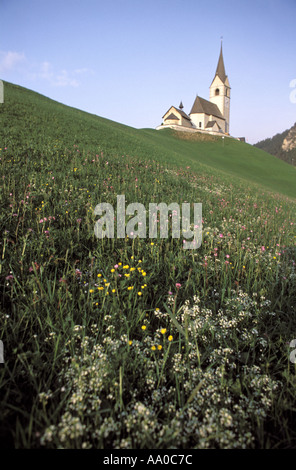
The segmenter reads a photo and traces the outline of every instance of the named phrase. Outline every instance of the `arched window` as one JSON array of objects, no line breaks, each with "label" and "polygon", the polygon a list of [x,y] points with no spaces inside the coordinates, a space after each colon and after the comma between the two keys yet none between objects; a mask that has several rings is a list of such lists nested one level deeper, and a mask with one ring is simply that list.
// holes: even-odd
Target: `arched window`
[{"label": "arched window", "polygon": [[217,87],[215,91],[215,96],[218,96],[220,93],[220,91]]}]

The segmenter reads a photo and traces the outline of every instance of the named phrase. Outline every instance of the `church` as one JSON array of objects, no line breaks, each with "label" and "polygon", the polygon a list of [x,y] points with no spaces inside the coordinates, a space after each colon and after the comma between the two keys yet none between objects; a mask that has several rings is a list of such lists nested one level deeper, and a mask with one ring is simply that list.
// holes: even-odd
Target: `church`
[{"label": "church", "polygon": [[162,124],[156,128],[158,130],[166,128],[172,128],[176,130],[187,131],[198,131],[215,135],[229,135],[230,101],[230,85],[225,70],[222,47],[222,41],[221,48],[215,75],[210,87],[209,101],[201,97],[197,96],[188,116],[183,110],[183,105],[181,101],[179,108],[171,106],[162,118]]}]

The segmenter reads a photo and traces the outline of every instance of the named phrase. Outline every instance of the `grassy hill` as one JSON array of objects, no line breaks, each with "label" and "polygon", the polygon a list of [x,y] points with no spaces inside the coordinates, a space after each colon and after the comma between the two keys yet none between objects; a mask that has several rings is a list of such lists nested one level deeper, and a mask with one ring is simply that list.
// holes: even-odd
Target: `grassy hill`
[{"label": "grassy hill", "polygon": [[217,172],[234,179],[257,184],[270,191],[296,198],[296,170],[273,156],[249,145],[232,139],[213,138],[209,137],[209,141],[197,140],[195,136],[191,137],[180,135],[169,130],[158,131],[150,129],[139,130],[60,104],[41,95],[21,87],[5,82],[5,102],[1,109],[1,145],[7,147],[12,146],[15,153],[16,148],[19,155],[34,154],[34,147],[47,149],[68,146],[78,145],[95,152],[102,151],[109,155],[118,155],[122,153],[141,158],[155,159],[162,164],[170,164],[188,166],[194,171]]},{"label": "grassy hill", "polygon": [[[137,130],[63,105],[21,87],[5,82],[5,102],[0,109],[0,356],[4,345],[4,362],[0,368],[0,448],[136,449],[180,449],[184,451],[203,448],[296,448],[295,384],[296,378],[294,341],[296,329],[296,234],[295,169],[262,151],[232,139],[204,138],[148,129]],[[190,203],[192,217],[193,203],[202,203],[202,235],[199,249],[183,249],[188,233],[180,231],[180,237],[173,238],[170,220],[175,214],[167,213],[168,236],[137,236],[149,223],[149,203]],[[114,237],[97,238],[94,232],[98,219],[95,209],[100,202],[112,205],[110,222],[115,224]],[[125,215],[123,209],[117,207],[117,195],[125,195],[126,206],[137,201],[146,208],[144,219]],[[126,225],[123,237],[117,237],[116,220],[123,216]]]}]

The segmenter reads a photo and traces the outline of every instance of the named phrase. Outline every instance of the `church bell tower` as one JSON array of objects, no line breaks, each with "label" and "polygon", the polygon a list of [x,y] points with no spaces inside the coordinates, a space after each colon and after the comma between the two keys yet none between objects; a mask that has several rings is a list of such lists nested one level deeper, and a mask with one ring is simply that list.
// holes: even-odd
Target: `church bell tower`
[{"label": "church bell tower", "polygon": [[215,76],[211,84],[210,89],[210,101],[216,104],[225,119],[225,127],[224,132],[229,134],[230,105],[230,86],[228,78],[225,71],[222,48],[222,40],[221,45],[220,54],[216,71]]}]

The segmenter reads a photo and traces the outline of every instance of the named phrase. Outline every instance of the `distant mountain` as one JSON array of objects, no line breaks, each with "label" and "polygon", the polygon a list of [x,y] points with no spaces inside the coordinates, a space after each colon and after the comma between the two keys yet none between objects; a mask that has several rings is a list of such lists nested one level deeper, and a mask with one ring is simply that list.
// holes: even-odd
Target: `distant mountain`
[{"label": "distant mountain", "polygon": [[292,165],[296,166],[296,122],[291,128],[287,130],[282,133],[276,134],[274,137],[263,140],[255,144],[254,146],[263,150],[271,154]]}]

